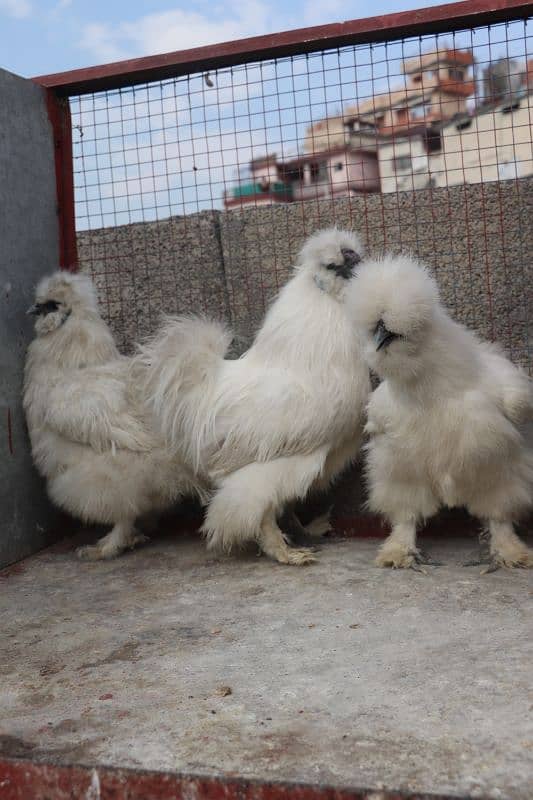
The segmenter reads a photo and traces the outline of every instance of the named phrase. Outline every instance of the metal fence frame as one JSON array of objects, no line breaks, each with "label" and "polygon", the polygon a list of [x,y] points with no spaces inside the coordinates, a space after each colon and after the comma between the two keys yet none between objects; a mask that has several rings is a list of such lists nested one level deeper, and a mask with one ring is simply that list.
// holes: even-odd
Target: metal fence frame
[{"label": "metal fence frame", "polygon": [[533,3],[522,0],[467,0],[445,5],[254,37],[154,56],[117,62],[32,78],[47,91],[48,110],[54,137],[60,253],[60,267],[76,271],[78,264],[75,221],[71,121],[68,97],[110,89],[116,89],[150,81],[177,77],[200,71],[205,71],[279,57],[303,54],[348,45],[379,43],[430,33],[454,32],[459,29],[528,18],[533,12]]}]

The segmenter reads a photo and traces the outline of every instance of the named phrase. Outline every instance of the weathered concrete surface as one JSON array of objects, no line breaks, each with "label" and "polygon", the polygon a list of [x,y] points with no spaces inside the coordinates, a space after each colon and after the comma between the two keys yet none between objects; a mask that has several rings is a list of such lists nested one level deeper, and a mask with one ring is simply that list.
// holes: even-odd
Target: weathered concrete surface
[{"label": "weathered concrete surface", "polygon": [[499,341],[516,363],[532,370],[533,332],[533,224],[533,178],[520,180],[329,200],[277,205],[226,212],[207,212],[155,222],[81,232],[78,236],[81,266],[97,278],[104,311],[123,349],[130,350],[134,340],[156,327],[160,312],[201,311],[231,321],[243,348],[251,341],[268,304],[289,277],[297,253],[305,238],[317,229],[334,224],[359,230],[371,254],[380,255],[384,250],[412,252],[434,267],[444,299],[453,315],[485,337]]},{"label": "weathered concrete surface", "polygon": [[0,70],[0,378],[1,459],[0,464],[0,567],[43,547],[50,541],[47,531],[51,513],[41,482],[33,469],[21,403],[22,376],[26,347],[32,336],[32,322],[24,313],[32,301],[34,287],[38,279],[58,267],[58,236],[53,141],[43,91],[30,81]]},{"label": "weathered concrete surface", "polygon": [[112,329],[119,347],[125,352],[131,352],[134,342],[152,332],[158,324],[162,313],[170,314],[191,311],[208,313],[216,318],[230,320],[218,226],[218,211],[209,211],[185,217],[173,217],[166,220],[80,232],[78,238],[80,267],[92,276],[98,288],[102,312]]},{"label": "weathered concrete surface", "polygon": [[[80,564],[73,554],[74,542],[42,553],[17,566],[2,582],[0,609],[3,643],[0,671],[0,756],[21,756],[44,761],[128,767],[351,787],[379,787],[518,800],[530,800],[533,780],[533,584],[531,571],[501,572],[482,577],[477,569],[457,566],[474,546],[473,540],[443,536],[425,541],[426,548],[449,564],[426,576],[411,572],[380,570],[372,566],[376,540],[339,540],[323,546],[319,563],[306,569],[281,567],[251,553],[232,558],[212,558],[197,538],[163,538],[115,562]],[[232,688],[224,697],[221,687]]]},{"label": "weathered concrete surface", "polygon": [[444,299],[453,316],[489,339],[498,341],[517,364],[532,370],[533,332],[533,224],[533,179],[511,181],[383,195],[379,194],[299,204],[286,204],[220,214],[220,228],[233,326],[245,341],[250,341],[262,318],[267,304],[288,278],[297,253],[307,236],[319,228],[335,225],[359,231],[371,255],[381,255],[384,251],[412,253],[433,267]]}]

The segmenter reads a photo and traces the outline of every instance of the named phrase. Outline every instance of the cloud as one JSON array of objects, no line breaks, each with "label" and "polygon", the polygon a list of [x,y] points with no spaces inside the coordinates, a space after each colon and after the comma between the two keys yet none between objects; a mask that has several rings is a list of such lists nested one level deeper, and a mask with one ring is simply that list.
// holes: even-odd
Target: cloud
[{"label": "cloud", "polygon": [[[232,90],[226,83],[228,75],[216,75],[217,85],[207,91],[202,76],[195,76],[192,81],[167,87],[177,94],[162,97],[158,86],[127,90],[127,96],[104,98],[80,98],[73,108],[76,192],[80,227],[85,227],[89,221],[87,213],[99,219],[98,224],[116,224],[152,218],[157,214],[191,213],[203,208],[221,207],[224,190],[235,184],[236,172],[272,147],[272,137],[279,137],[279,132],[271,130],[258,118],[252,128],[247,104],[253,99],[248,96],[230,105],[237,112],[243,112],[242,118],[209,118],[209,108],[221,108],[220,99]],[[256,98],[254,108],[262,108],[262,103]]]},{"label": "cloud", "polygon": [[246,166],[252,158],[265,153],[266,139],[263,131],[237,133],[233,130],[205,135],[197,130],[193,138],[182,142],[167,143],[162,133],[138,137],[138,148],[119,155],[116,166],[102,167],[102,160],[95,156],[84,159],[86,168],[93,169],[99,163],[98,175],[105,180],[87,187],[82,180],[76,191],[78,211],[78,225],[80,229],[102,225],[122,224],[178,214],[188,214],[204,209],[222,206],[224,190],[233,185],[238,167]]},{"label": "cloud", "polygon": [[18,19],[28,18],[32,12],[32,6],[29,0],[0,0],[0,12],[3,12],[12,17]]},{"label": "cloud", "polygon": [[123,59],[128,58],[130,54],[122,49],[119,43],[119,38],[117,34],[110,25],[102,23],[89,23],[84,27],[79,44],[81,47],[91,52],[98,61],[106,62],[117,61]]},{"label": "cloud", "polygon": [[237,1],[220,8],[214,8],[208,16],[193,10],[178,9],[146,15],[136,20],[113,24],[94,22],[86,25],[82,33],[80,45],[91,52],[97,60],[113,60],[179,50],[262,34],[269,29],[269,8],[260,0],[251,0],[241,5]]}]

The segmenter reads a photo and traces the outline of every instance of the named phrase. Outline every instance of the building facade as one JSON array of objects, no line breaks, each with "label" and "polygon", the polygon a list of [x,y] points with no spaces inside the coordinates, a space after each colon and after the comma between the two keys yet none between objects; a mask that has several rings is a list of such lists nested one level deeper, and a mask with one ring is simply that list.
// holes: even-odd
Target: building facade
[{"label": "building facade", "polygon": [[444,48],[403,61],[404,85],[345,108],[343,112],[319,121],[308,128],[302,143],[303,155],[283,162],[273,154],[251,161],[248,178],[234,187],[225,196],[225,208],[237,208],[249,204],[259,205],[373,192],[386,193],[523,177],[533,174],[533,60],[521,64],[512,59],[500,58],[483,71],[483,97],[475,107],[472,100],[476,88],[472,73],[474,60],[471,51]]}]

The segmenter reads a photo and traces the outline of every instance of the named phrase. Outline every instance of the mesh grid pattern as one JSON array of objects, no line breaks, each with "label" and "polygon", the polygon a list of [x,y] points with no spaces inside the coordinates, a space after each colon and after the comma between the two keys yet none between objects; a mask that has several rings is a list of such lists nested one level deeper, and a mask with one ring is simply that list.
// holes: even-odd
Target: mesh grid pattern
[{"label": "mesh grid pattern", "polygon": [[246,345],[271,298],[286,279],[300,243],[313,229],[330,224],[347,225],[361,232],[371,252],[409,250],[434,267],[445,299],[453,314],[488,338],[499,341],[515,361],[531,371],[531,278],[533,171],[533,22],[517,20],[503,24],[376,44],[359,45],[248,64],[71,98],[77,231],[81,266],[95,276],[107,315],[124,350],[156,326],[160,312],[205,311],[230,321]]}]

